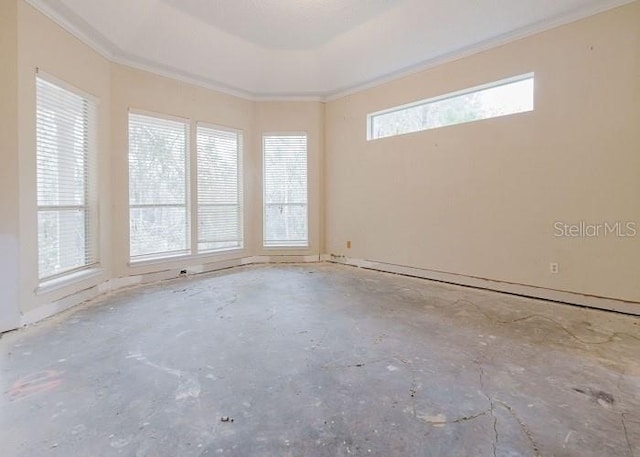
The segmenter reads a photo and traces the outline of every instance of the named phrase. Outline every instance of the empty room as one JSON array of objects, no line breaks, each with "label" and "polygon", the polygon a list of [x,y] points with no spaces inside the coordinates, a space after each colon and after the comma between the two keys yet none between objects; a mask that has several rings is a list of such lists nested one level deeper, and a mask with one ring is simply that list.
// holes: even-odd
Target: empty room
[{"label": "empty room", "polygon": [[640,0],[0,0],[0,457],[416,456],[425,457],[640,457]]}]

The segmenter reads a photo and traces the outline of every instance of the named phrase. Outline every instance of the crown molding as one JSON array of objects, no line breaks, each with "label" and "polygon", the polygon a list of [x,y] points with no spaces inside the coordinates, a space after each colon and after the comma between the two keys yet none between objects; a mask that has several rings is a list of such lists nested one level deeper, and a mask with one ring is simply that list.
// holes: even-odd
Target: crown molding
[{"label": "crown molding", "polygon": [[318,102],[324,100],[324,96],[320,94],[303,95],[299,94],[259,94],[243,90],[239,88],[223,84],[212,79],[206,78],[172,67],[122,53],[117,55],[110,59],[113,63],[152,73],[159,76],[168,78],[246,100],[255,102],[278,101],[290,101],[288,102],[302,101],[306,102],[313,101]]},{"label": "crown molding", "polygon": [[70,9],[62,4],[55,7],[45,0],[23,0],[33,7],[65,30],[108,60],[112,60],[120,51],[111,41],[97,31]]},{"label": "crown molding", "polygon": [[255,97],[254,93],[220,83],[212,79],[203,77],[166,65],[144,59],[136,56],[123,53],[119,53],[111,60],[113,63],[152,73],[159,76],[176,80],[185,83],[211,90],[250,101],[254,101]]},{"label": "crown molding", "polygon": [[248,91],[222,83],[211,78],[207,78],[126,53],[97,31],[85,21],[64,5],[53,7],[48,0],[24,0],[30,5],[106,59],[113,63],[152,73],[157,75],[254,102],[260,101],[319,102],[324,100],[324,94],[318,93],[303,94],[295,93],[273,93],[261,94]]},{"label": "crown molding", "polygon": [[324,94],[317,93],[307,94],[288,93],[262,94],[246,91],[242,89],[224,84],[209,78],[205,78],[173,67],[122,53],[115,56],[110,60],[114,63],[144,71],[160,76],[172,79],[239,98],[249,101],[258,102],[277,101],[300,102],[317,102],[324,101]]},{"label": "crown molding", "polygon": [[406,77],[467,57],[495,48],[584,19],[624,5],[632,3],[639,0],[608,0],[598,5],[580,9],[553,19],[542,21],[478,43],[422,62],[387,74],[356,85],[349,86],[323,95],[324,101],[332,101]]},{"label": "crown molding", "polygon": [[634,2],[639,0],[607,0],[593,6],[581,8],[561,16],[534,24],[422,62],[387,74],[338,89],[324,92],[292,93],[260,93],[249,91],[222,83],[214,79],[194,74],[129,54],[118,47],[71,10],[62,4],[55,7],[50,4],[49,0],[24,0],[68,32],[111,62],[145,71],[169,78],[254,102],[284,101],[295,102],[326,102],[335,100],[408,76],[540,33]]}]

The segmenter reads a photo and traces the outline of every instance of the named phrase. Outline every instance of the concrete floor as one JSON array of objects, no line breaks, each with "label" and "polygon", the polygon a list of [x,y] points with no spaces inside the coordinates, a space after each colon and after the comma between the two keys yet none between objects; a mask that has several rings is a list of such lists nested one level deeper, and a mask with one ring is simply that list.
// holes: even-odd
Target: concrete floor
[{"label": "concrete floor", "polygon": [[249,267],[123,291],[40,324],[0,338],[0,453],[3,457],[210,456],[577,456],[581,457],[640,456],[640,319],[631,317],[328,264]]}]

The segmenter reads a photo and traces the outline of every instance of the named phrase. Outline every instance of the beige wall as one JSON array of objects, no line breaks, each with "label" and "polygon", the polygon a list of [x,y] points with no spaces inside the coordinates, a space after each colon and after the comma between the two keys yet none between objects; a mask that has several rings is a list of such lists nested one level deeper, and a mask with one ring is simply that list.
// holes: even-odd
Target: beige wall
[{"label": "beige wall", "polygon": [[[326,161],[327,251],[351,257],[553,289],[640,302],[640,235],[631,239],[555,239],[553,225],[555,221],[578,222],[634,221],[640,223],[640,1],[629,5],[328,103],[326,110]],[[366,142],[367,113],[529,72],[536,72],[535,112]],[[560,274],[550,275],[549,262],[559,262]],[[348,239],[354,243],[349,251],[345,245]]]},{"label": "beige wall", "polygon": [[[640,132],[640,31],[640,3],[631,5],[328,103],[306,102],[253,102],[111,63],[22,1],[2,0],[0,88],[1,152],[0,211],[0,284],[2,303],[25,314],[111,279],[260,255],[315,255],[331,252],[358,258],[516,283],[640,302],[640,284],[637,280],[640,247],[637,239],[566,240],[553,238],[553,222],[640,220]],[[128,255],[128,163],[127,114],[132,109],[231,127],[244,130],[245,249],[241,252],[130,265]],[[35,150],[35,68],[99,98],[99,161],[101,274],[48,292],[38,292]],[[531,71],[536,72],[536,111],[529,113],[369,142],[366,138],[366,113]],[[309,142],[309,249],[274,250],[262,248],[262,133],[307,131]],[[549,261],[561,264],[558,276],[549,274]]]},{"label": "beige wall", "polygon": [[[15,163],[15,174],[3,183],[7,188],[18,185],[15,177],[20,176],[20,187],[14,198],[6,203],[8,215],[12,209],[16,216],[8,219],[12,223],[20,222],[13,231],[7,223],[7,235],[20,233],[19,309],[25,313],[103,282],[109,279],[149,273],[259,255],[319,255],[322,248],[321,189],[321,169],[323,146],[324,104],[311,102],[289,103],[253,102],[109,62],[23,1],[19,1],[13,18],[3,14],[9,25],[17,23],[18,47],[13,54],[18,64],[12,87],[10,77],[5,85],[8,96],[17,96],[14,112],[20,106],[16,140],[19,144],[19,173],[16,153],[6,156],[7,170],[11,170],[11,158]],[[197,121],[240,129],[244,134],[245,249],[229,253],[129,264],[128,240],[128,114],[130,110],[186,119],[192,121],[192,135]],[[35,71],[41,71],[64,83],[99,98],[99,162],[101,258],[102,274],[46,292],[39,291],[37,272],[37,222],[35,136]],[[310,248],[302,250],[263,250],[262,245],[262,208],[261,133],[276,131],[306,131],[309,137],[309,190]],[[12,258],[6,268],[16,271],[18,259],[17,252]],[[11,65],[7,65],[3,77],[10,76]],[[3,241],[3,250],[11,247]],[[8,115],[12,105],[6,104]]]},{"label": "beige wall", "polygon": [[[73,292],[105,281],[111,274],[109,234],[110,230],[110,202],[109,161],[110,141],[109,136],[110,114],[110,63],[21,0],[18,4],[18,38],[19,86],[18,90],[19,110],[19,141],[20,191],[19,195],[20,209],[20,310],[26,312],[66,296]],[[37,242],[37,209],[36,186],[35,84],[36,68],[86,93],[93,95],[99,100],[98,119],[98,181],[100,200],[100,253],[102,273],[89,279],[46,293],[38,293]]]},{"label": "beige wall", "polygon": [[0,0],[0,55],[2,59],[0,67],[0,233],[0,332],[15,327],[18,321],[19,240],[18,173],[18,98],[17,94],[18,80],[18,57],[17,0]]},{"label": "beige wall", "polygon": [[[324,104],[317,102],[262,102],[256,104],[256,118],[255,141],[257,145],[254,158],[258,173],[255,177],[257,191],[252,196],[258,208],[256,215],[255,224],[252,229],[259,248],[259,253],[263,255],[319,255],[323,253],[324,221],[322,211],[322,170],[324,146]],[[305,249],[282,249],[262,248],[262,205],[263,201],[262,186],[262,135],[266,133],[289,133],[291,132],[306,132],[308,147],[308,165],[309,247]]]},{"label": "beige wall", "polygon": [[112,65],[112,85],[113,91],[112,108],[113,168],[113,195],[114,207],[113,238],[115,273],[117,277],[148,273],[166,268],[184,268],[217,260],[246,257],[255,249],[247,228],[253,224],[255,209],[250,199],[246,199],[245,214],[245,249],[215,256],[183,258],[167,261],[146,262],[129,265],[128,186],[128,114],[130,110],[146,112],[153,115],[178,117],[192,121],[191,134],[195,134],[195,122],[201,122],[243,130],[244,148],[244,161],[243,166],[245,195],[251,195],[255,190],[255,163],[250,160],[250,153],[255,146],[251,134],[253,127],[253,102],[248,101],[120,65]]},{"label": "beige wall", "polygon": [[[114,203],[113,245],[115,276],[119,277],[153,272],[166,268],[183,268],[219,261],[259,255],[316,255],[320,253],[322,238],[320,211],[320,166],[323,147],[323,104],[310,102],[253,102],[177,81],[120,65],[112,65],[112,78],[113,199]],[[128,141],[127,130],[128,114],[130,110],[191,120],[191,131],[195,132],[195,123],[199,121],[242,130],[244,141],[243,162],[245,203],[244,214],[245,236],[245,249],[221,254],[129,264],[128,241],[128,188],[127,184],[128,168]],[[309,213],[310,245],[308,249],[262,249],[262,162],[261,137],[264,132],[303,132],[308,133],[309,173]]]}]

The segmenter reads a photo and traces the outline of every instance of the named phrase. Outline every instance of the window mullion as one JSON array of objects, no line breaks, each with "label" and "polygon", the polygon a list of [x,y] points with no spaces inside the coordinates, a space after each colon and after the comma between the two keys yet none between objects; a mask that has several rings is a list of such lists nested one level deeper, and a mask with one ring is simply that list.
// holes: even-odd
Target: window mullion
[{"label": "window mullion", "polygon": [[197,127],[196,123],[192,121],[190,130],[188,162],[187,184],[188,188],[187,199],[187,205],[189,213],[189,218],[190,222],[189,229],[190,249],[191,253],[195,254],[199,252],[198,245],[198,226],[199,222],[198,207],[199,202],[198,195],[198,174],[197,151]]}]

